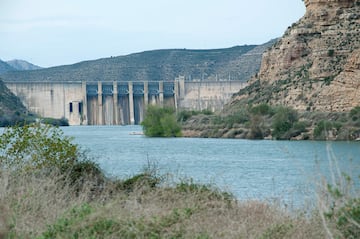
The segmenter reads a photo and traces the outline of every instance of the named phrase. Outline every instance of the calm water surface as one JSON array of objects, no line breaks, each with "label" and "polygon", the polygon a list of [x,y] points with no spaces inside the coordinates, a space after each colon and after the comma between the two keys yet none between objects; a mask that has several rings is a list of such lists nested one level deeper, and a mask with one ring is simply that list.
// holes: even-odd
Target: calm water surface
[{"label": "calm water surface", "polygon": [[324,175],[331,180],[331,169],[338,165],[339,169],[351,175],[357,180],[360,173],[360,142],[325,142],[303,141],[256,141],[232,139],[171,138],[150,138],[140,135],[134,135],[133,132],[141,132],[141,126],[72,126],[62,128],[66,135],[73,136],[75,142],[82,146],[97,161],[107,174],[123,178],[139,173],[150,162],[156,164],[162,173],[169,173],[177,179],[193,178],[195,182],[211,183],[231,192],[240,199],[278,199],[283,204],[297,207],[308,203],[314,200],[314,185],[319,182],[320,175]]}]

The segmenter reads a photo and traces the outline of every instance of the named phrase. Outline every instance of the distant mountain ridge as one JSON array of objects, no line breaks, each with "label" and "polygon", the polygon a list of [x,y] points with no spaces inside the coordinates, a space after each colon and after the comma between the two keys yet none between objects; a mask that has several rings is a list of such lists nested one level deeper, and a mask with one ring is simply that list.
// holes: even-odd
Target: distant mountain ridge
[{"label": "distant mountain ridge", "polygon": [[1,76],[5,82],[8,81],[116,81],[160,81],[173,80],[180,75],[182,75],[189,79],[225,80],[223,79],[241,80],[245,82],[260,69],[262,53],[268,48],[274,44],[276,40],[272,40],[262,45],[250,45],[238,46],[222,49],[198,50],[179,49],[157,50],[141,52],[128,55],[81,62],[71,65],[60,66],[36,70],[27,71],[7,72]]},{"label": "distant mountain ridge", "polygon": [[11,66],[5,62],[1,60],[0,61],[0,74],[11,71],[12,71],[16,70]]},{"label": "distant mountain ridge", "polygon": [[28,70],[33,70],[42,69],[42,67],[38,66],[24,60],[15,59],[13,60],[7,61],[5,62],[16,70],[21,70],[19,71]]}]

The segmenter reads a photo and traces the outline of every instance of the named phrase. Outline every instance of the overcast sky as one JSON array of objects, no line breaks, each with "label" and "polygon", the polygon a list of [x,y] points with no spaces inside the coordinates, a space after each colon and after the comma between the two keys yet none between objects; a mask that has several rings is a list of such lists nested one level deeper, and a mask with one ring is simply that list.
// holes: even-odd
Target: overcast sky
[{"label": "overcast sky", "polygon": [[177,48],[198,49],[221,48],[247,44],[261,44],[282,35],[287,27],[304,15],[305,9],[302,0],[251,0],[247,1],[241,0],[0,0],[0,60],[23,59],[44,67],[75,63],[81,61],[128,54],[147,50]]}]

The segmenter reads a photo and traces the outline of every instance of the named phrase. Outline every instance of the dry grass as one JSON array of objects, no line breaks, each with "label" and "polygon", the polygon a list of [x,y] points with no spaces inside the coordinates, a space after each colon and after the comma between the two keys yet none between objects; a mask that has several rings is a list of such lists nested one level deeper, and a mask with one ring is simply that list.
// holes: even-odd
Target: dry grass
[{"label": "dry grass", "polygon": [[80,190],[63,183],[63,176],[55,175],[50,176],[25,174],[21,175],[11,175],[4,173],[0,177],[0,203],[1,207],[0,222],[0,238],[72,238],[75,234],[79,238],[325,238],[325,232],[321,224],[321,220],[316,217],[310,218],[300,215],[294,216],[280,209],[265,203],[253,201],[239,202],[225,194],[204,186],[186,183],[171,187],[159,187],[151,188],[144,186],[135,187],[131,192],[115,191],[115,184],[104,186],[108,188],[100,193],[94,193],[94,189],[90,183]]}]

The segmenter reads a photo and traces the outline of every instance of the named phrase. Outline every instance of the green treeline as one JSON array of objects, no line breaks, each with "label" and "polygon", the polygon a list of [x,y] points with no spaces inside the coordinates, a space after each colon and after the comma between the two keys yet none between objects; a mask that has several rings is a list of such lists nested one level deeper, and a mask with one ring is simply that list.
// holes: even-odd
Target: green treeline
[{"label": "green treeline", "polygon": [[142,123],[145,135],[152,137],[178,137],[184,135],[188,137],[238,138],[247,139],[263,139],[286,140],[294,139],[299,140],[355,140],[360,139],[360,106],[354,108],[349,112],[334,112],[330,113],[320,112],[300,112],[285,106],[271,106],[267,104],[260,104],[256,105],[233,105],[230,109],[226,109],[220,113],[214,113],[209,110],[197,111],[188,111],[184,110],[176,112],[175,109],[167,107],[149,106],[146,112],[144,121]]}]

